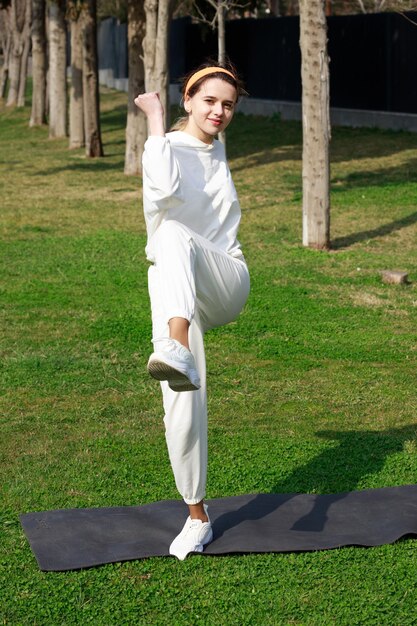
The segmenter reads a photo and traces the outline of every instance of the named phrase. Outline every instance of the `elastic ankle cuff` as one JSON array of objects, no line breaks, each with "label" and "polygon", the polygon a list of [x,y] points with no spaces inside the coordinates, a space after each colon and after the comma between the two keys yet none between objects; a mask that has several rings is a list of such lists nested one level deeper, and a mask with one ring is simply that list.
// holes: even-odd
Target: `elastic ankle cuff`
[{"label": "elastic ankle cuff", "polygon": [[172,310],[167,316],[167,325],[171,319],[177,317],[185,319],[190,323],[191,323],[193,317],[193,313],[188,312],[190,311],[180,310]]},{"label": "elastic ankle cuff", "polygon": [[195,505],[204,500],[205,496],[206,495],[203,495],[196,498],[190,499],[183,497],[184,502],[188,505]]}]

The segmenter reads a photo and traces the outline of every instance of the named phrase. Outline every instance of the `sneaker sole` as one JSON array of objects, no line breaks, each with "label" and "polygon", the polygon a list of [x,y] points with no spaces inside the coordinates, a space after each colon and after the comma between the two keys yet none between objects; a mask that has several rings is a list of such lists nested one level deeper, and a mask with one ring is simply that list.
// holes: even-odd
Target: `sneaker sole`
[{"label": "sneaker sole", "polygon": [[149,362],[147,368],[150,375],[157,380],[162,381],[168,381],[169,387],[173,390],[178,392],[185,391],[193,391],[198,390],[201,386],[194,385],[187,376],[178,370],[162,361],[156,360]]}]

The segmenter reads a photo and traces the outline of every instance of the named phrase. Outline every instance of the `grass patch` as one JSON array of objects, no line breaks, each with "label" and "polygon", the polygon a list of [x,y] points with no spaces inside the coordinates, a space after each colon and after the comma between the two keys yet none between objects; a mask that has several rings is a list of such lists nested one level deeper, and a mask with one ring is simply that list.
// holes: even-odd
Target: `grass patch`
[{"label": "grass patch", "polygon": [[[1,401],[0,623],[18,625],[226,624],[415,625],[417,552],[411,539],[374,549],[344,549],[318,553],[207,558],[193,557],[182,563],[166,558],[111,565],[85,571],[54,574],[40,573],[18,523],[18,513],[52,508],[129,505],[177,497],[165,447],[159,387],[144,372],[151,344],[140,180],[123,176],[125,95],[104,89],[102,104],[104,159],[86,160],[82,150],[68,151],[66,140],[48,140],[46,128],[28,129],[29,110],[0,110],[1,265]],[[246,309],[235,323],[206,334],[209,387],[209,498],[253,492],[295,492],[322,493],[414,483],[417,475],[416,372],[417,259],[415,254],[417,161],[413,134],[374,130],[334,129],[332,144],[332,252],[305,250],[301,245],[301,124],[237,114],[228,134],[228,154],[244,214],[240,237],[251,272],[252,290]],[[408,270],[410,286],[384,286],[379,275],[382,269]]]}]

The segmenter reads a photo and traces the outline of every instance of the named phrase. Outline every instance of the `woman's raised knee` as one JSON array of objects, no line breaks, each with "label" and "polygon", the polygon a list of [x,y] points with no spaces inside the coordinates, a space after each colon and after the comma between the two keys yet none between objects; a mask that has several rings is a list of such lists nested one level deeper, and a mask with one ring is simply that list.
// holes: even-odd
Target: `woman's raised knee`
[{"label": "woman's raised knee", "polygon": [[174,237],[175,238],[190,240],[191,236],[189,229],[181,223],[175,220],[166,220],[159,226],[155,234],[155,237],[163,239],[168,237],[171,241]]}]

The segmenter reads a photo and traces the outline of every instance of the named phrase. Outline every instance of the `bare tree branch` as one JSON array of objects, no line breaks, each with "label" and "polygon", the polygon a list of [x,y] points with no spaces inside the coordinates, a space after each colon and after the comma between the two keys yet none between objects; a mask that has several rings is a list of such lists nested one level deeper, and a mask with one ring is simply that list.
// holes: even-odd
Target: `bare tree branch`
[{"label": "bare tree branch", "polygon": [[196,10],[199,14],[199,16],[195,16],[195,19],[201,23],[205,23],[209,25],[210,27],[214,29],[216,25],[217,19],[217,14],[216,12],[212,19],[213,20],[209,20],[205,14],[200,9],[197,4],[193,4]]},{"label": "bare tree branch", "polygon": [[251,4],[249,2],[243,5],[237,2],[232,1],[228,0],[224,0],[221,2],[216,2],[216,0],[206,0],[207,4],[208,4],[216,11],[212,19],[210,19],[205,15],[203,11],[196,2],[191,2],[195,10],[198,14],[193,16],[198,22],[207,24],[213,29],[215,30],[218,19],[218,10],[222,9],[226,12],[230,11],[235,8],[244,8],[249,6]]},{"label": "bare tree branch", "polygon": [[416,22],[410,18],[402,12],[401,11],[397,11],[397,13],[403,17],[411,23],[416,26],[417,26],[417,22]]},{"label": "bare tree branch", "polygon": [[375,0],[375,11],[377,12],[382,10],[386,2],[386,0]]}]

